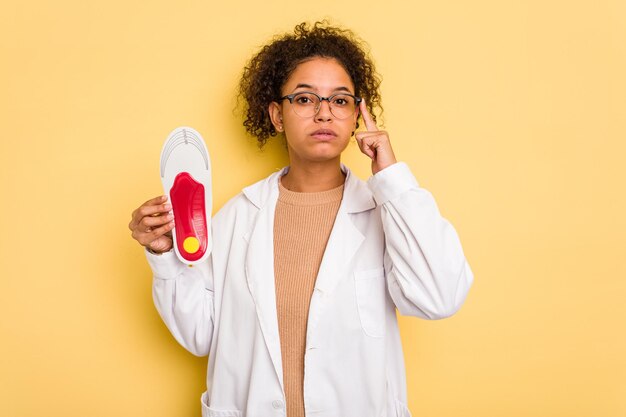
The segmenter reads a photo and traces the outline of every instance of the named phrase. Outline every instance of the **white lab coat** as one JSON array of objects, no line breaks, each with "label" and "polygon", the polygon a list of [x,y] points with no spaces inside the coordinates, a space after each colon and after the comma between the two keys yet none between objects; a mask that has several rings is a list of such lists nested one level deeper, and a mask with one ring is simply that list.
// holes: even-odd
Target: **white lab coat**
[{"label": "white lab coat", "polygon": [[[356,177],[342,164],[346,177],[343,198],[321,264],[310,303],[305,352],[304,398],[306,415],[312,417],[411,417],[407,407],[405,371],[402,348],[395,310],[404,315],[440,320],[453,314],[462,306],[473,280],[473,274],[466,260],[456,230],[439,212],[432,195],[419,185],[406,164],[397,163],[372,176],[366,183]],[[156,307],[175,339],[196,356],[208,355],[207,390],[201,396],[202,417],[264,417],[285,415],[285,398],[275,295],[273,243],[274,212],[278,196],[278,179],[288,167],[248,187],[228,202],[212,219],[213,251],[207,262],[191,268],[178,261],[173,251],[160,255],[145,253],[154,274],[153,294]]]}]

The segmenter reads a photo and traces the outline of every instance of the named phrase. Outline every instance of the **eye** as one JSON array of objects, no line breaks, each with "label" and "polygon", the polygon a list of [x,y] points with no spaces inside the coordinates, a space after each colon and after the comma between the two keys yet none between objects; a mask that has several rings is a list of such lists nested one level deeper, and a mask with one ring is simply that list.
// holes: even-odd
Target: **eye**
[{"label": "eye", "polygon": [[294,98],[294,103],[295,103],[299,105],[315,105],[317,102],[316,98],[314,95],[307,93],[300,93],[302,94],[297,94]]},{"label": "eye", "polygon": [[349,105],[351,101],[349,96],[338,96],[332,99],[333,104],[337,106],[345,106]]}]

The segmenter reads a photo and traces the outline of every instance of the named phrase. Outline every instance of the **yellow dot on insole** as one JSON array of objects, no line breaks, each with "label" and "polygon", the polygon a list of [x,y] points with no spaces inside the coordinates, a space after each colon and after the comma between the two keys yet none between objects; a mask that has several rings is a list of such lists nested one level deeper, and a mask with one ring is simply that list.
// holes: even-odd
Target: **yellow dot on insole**
[{"label": "yellow dot on insole", "polygon": [[190,236],[185,239],[183,243],[183,247],[186,252],[192,254],[198,251],[200,246],[198,239],[192,236]]}]

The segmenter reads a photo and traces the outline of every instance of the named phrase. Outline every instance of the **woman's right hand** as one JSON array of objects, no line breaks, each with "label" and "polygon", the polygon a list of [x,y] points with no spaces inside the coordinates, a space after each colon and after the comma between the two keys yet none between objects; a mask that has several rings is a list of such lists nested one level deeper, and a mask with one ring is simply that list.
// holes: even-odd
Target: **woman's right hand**
[{"label": "woman's right hand", "polygon": [[136,240],[143,246],[155,252],[160,253],[166,252],[172,249],[173,245],[171,230],[174,228],[174,222],[170,204],[166,204],[167,197],[163,195],[147,201],[138,208],[133,211],[131,220],[128,226],[132,233],[132,237]]}]

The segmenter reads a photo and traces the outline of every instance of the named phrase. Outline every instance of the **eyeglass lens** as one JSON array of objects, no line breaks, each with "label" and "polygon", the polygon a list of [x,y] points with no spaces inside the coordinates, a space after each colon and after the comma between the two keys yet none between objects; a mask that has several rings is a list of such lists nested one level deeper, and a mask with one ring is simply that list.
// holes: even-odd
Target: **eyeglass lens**
[{"label": "eyeglass lens", "polygon": [[[321,106],[320,98],[316,95],[311,93],[299,93],[294,96],[292,102],[293,107],[296,114],[302,117],[311,117],[317,114]],[[329,101],[330,109],[331,113],[336,117],[340,119],[344,119],[355,113],[356,107],[355,98],[349,95],[338,94],[331,97]]]}]

